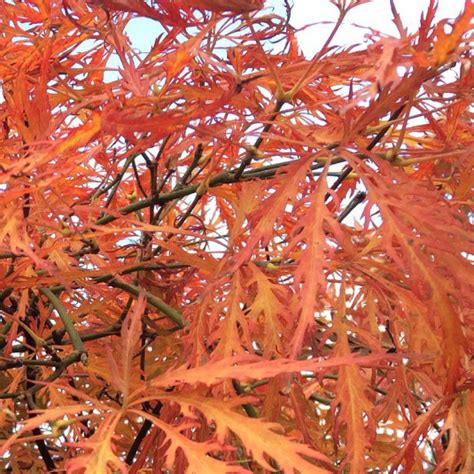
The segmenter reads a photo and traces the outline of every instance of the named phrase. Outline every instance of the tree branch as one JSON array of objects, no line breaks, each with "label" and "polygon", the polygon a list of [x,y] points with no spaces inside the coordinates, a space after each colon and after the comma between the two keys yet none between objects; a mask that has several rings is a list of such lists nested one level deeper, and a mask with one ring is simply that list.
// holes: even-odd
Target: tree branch
[{"label": "tree branch", "polygon": [[80,359],[83,363],[87,363],[87,354],[81,338],[75,328],[73,322],[69,316],[66,310],[60,301],[56,296],[50,289],[46,288],[41,288],[40,290],[48,299],[52,305],[59,315],[63,323],[65,328],[69,335],[72,343],[75,350],[80,353]]},{"label": "tree branch", "polygon": [[246,168],[251,162],[255,157],[258,150],[263,142],[265,133],[268,133],[271,128],[272,127],[277,116],[285,102],[285,100],[277,99],[274,109],[269,120],[264,127],[261,134],[255,142],[253,146],[247,153],[245,157],[235,173],[235,177],[238,181],[242,175]]},{"label": "tree branch", "polygon": [[139,287],[114,278],[107,281],[107,284],[113,287],[118,288],[136,297],[138,297],[140,293],[143,293],[149,304],[156,308],[164,314],[181,328],[183,328],[186,324],[182,317],[181,313],[167,304],[159,298],[151,293]]}]

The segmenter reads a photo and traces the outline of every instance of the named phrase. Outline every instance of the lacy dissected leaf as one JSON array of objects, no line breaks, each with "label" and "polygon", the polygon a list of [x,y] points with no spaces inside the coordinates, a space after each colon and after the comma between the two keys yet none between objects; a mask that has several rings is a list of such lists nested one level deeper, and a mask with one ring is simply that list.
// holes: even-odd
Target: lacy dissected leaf
[{"label": "lacy dissected leaf", "polygon": [[216,442],[203,442],[199,443],[191,440],[180,432],[190,428],[194,425],[173,427],[145,412],[137,410],[133,412],[149,420],[163,431],[166,437],[165,444],[169,444],[166,450],[166,466],[172,468],[174,464],[178,450],[182,450],[186,456],[187,464],[186,473],[205,472],[219,473],[223,474],[232,473],[238,474],[251,472],[239,466],[232,466],[218,460],[208,455],[213,451],[218,451],[222,449],[223,445]]},{"label": "lacy dissected leaf", "polygon": [[109,11],[132,12],[144,17],[150,18],[161,22],[175,24],[183,24],[182,20],[175,8],[170,8],[172,4],[168,1],[160,1],[158,6],[165,6],[164,12],[155,9],[151,7],[143,0],[86,0],[87,3],[91,5],[96,5]]},{"label": "lacy dissected leaf", "polygon": [[23,426],[14,434],[9,437],[0,447],[0,456],[6,453],[12,444],[20,442],[21,436],[31,430],[40,426],[45,423],[51,422],[57,419],[68,415],[72,416],[90,408],[88,405],[82,404],[80,405],[66,406],[46,409],[43,413],[37,414],[24,422]]},{"label": "lacy dissected leaf", "polygon": [[[300,474],[334,469],[351,472],[472,471],[472,365],[474,333],[472,205],[472,66],[468,49],[473,3],[469,0],[457,18],[445,20],[436,0],[426,2],[415,30],[408,28],[394,0],[381,7],[393,19],[394,35],[378,30],[367,0],[333,1],[333,20],[309,54],[303,42],[315,32],[309,23],[296,30],[293,20],[306,2],[247,0],[24,0],[0,2],[0,407],[3,471],[16,472],[248,472],[277,471]],[[340,29],[359,4],[370,13],[362,44],[341,43]]]},{"label": "lacy dissected leaf", "polygon": [[249,285],[255,285],[255,298],[248,308],[248,318],[252,323],[252,333],[257,336],[262,333],[260,345],[263,350],[264,356],[270,356],[274,354],[285,354],[288,338],[284,338],[285,328],[289,327],[291,323],[291,319],[287,316],[289,309],[285,304],[290,296],[284,287],[273,283],[256,265],[251,265],[252,277],[249,281]]},{"label": "lacy dissected leaf", "polygon": [[241,284],[241,276],[240,271],[236,271],[233,276],[225,303],[226,309],[224,318],[218,314],[217,321],[218,329],[216,329],[210,341],[211,343],[216,342],[215,356],[227,358],[244,352],[243,346],[249,346],[251,342],[248,325],[248,315],[242,310],[242,302],[247,299]]},{"label": "lacy dissected leaf", "polygon": [[298,187],[307,172],[308,160],[303,160],[290,165],[285,173],[275,178],[278,192],[272,193],[248,218],[249,221],[253,228],[245,246],[234,259],[236,267],[249,258],[254,248],[260,241],[265,245],[270,238],[275,224],[281,215],[286,205],[294,198],[298,191]]},{"label": "lacy dissected leaf", "polygon": [[472,451],[473,445],[473,426],[472,403],[473,399],[472,395],[472,391],[460,393],[450,406],[442,432],[450,437],[450,441],[448,447],[444,453],[440,452],[437,454],[442,457],[438,466],[439,472],[445,470],[454,472],[462,465],[468,473],[473,467]]},{"label": "lacy dissected leaf", "polygon": [[433,51],[433,61],[437,64],[441,64],[445,62],[450,54],[451,53],[456,50],[462,37],[470,29],[472,34],[472,20],[474,13],[474,5],[472,1],[467,1],[463,12],[454,22],[452,33],[446,33],[444,29],[446,26],[444,22],[439,23],[436,28],[437,40],[435,43]]},{"label": "lacy dissected leaf", "polygon": [[257,356],[242,355],[207,363],[199,367],[189,369],[184,367],[171,370],[152,381],[152,385],[158,387],[165,387],[180,383],[211,385],[227,379],[234,378],[238,380],[261,379],[268,377],[274,377],[280,374],[305,371],[313,372],[324,371],[329,369],[346,365],[374,366],[383,365],[383,361],[396,361],[400,357],[387,354],[374,354],[363,356],[355,354],[346,355],[325,360],[312,359],[303,361],[296,361],[291,359],[263,360]]},{"label": "lacy dissected leaf", "polygon": [[404,446],[391,460],[394,466],[390,471],[395,472],[402,464],[406,470],[410,471],[416,462],[421,466],[421,459],[417,456],[416,447],[421,437],[426,433],[433,421],[437,419],[440,410],[442,410],[445,406],[445,400],[440,399],[430,407],[428,411],[417,418],[415,422],[407,432]]},{"label": "lacy dissected leaf", "polygon": [[327,465],[329,460],[325,456],[306,445],[298,443],[279,434],[281,428],[278,424],[266,422],[262,420],[248,418],[234,411],[234,407],[246,401],[239,400],[233,402],[211,401],[203,397],[182,395],[172,400],[180,404],[185,413],[189,413],[190,407],[197,409],[208,419],[213,421],[216,425],[216,437],[223,444],[230,433],[237,435],[253,459],[266,469],[273,469],[267,456],[271,456],[285,472],[329,473],[330,471],[309,462],[305,458],[311,459]]},{"label": "lacy dissected leaf", "polygon": [[117,424],[120,420],[121,416],[120,412],[108,416],[101,423],[94,435],[87,440],[75,444],[75,446],[87,452],[84,454],[78,455],[66,462],[66,466],[67,472],[81,474],[110,473],[117,472],[117,468],[122,474],[128,472],[127,466],[114,452],[113,440],[114,434]]},{"label": "lacy dissected leaf", "polygon": [[[364,470],[366,453],[369,447],[373,422],[372,418],[373,404],[368,398],[367,391],[368,380],[362,374],[360,368],[352,364],[339,368],[338,373],[339,377],[336,390],[337,397],[333,402],[336,412],[336,436],[344,435],[346,448],[346,456],[343,463],[350,465],[350,472],[355,474]],[[337,339],[335,352],[340,356],[350,355],[350,349],[347,336],[348,328],[343,319],[345,315],[344,309],[345,301],[342,297],[341,312],[334,312],[334,329]]]},{"label": "lacy dissected leaf", "polygon": [[323,185],[325,173],[316,186],[316,190],[310,196],[310,208],[303,221],[305,225],[292,240],[289,246],[289,250],[304,241],[305,248],[299,255],[299,265],[295,272],[295,284],[299,291],[299,300],[298,307],[299,319],[291,343],[291,355],[296,358],[302,347],[306,336],[315,324],[314,319],[315,310],[320,309],[316,306],[320,295],[324,293],[326,282],[324,276],[326,254],[329,250],[325,234],[326,222],[331,218],[324,203],[327,188]]},{"label": "lacy dissected leaf", "polygon": [[77,148],[86,145],[91,139],[95,137],[100,130],[101,126],[101,118],[100,114],[94,114],[90,121],[68,133],[65,140],[61,140],[53,149],[52,153],[56,154],[65,152],[72,148]]},{"label": "lacy dissected leaf", "polygon": [[[446,385],[452,389],[461,371],[463,337],[460,318],[455,306],[456,302],[448,295],[460,290],[449,290],[453,284],[458,286],[466,298],[470,299],[468,276],[470,266],[467,261],[460,260],[454,267],[451,254],[446,250],[455,245],[460,255],[472,248],[472,242],[462,223],[455,216],[446,204],[438,200],[439,205],[429,214],[422,212],[426,200],[432,199],[432,191],[409,181],[406,177],[387,168],[388,178],[402,181],[405,188],[402,199],[384,195],[381,178],[376,182],[367,181],[369,188],[379,202],[380,211],[384,218],[382,241],[388,253],[401,268],[412,273],[415,284],[412,289],[421,298],[428,299],[431,311],[438,317],[444,336],[442,343],[446,368]],[[420,241],[418,236],[424,236],[424,240]]]},{"label": "lacy dissected leaf", "polygon": [[121,333],[121,346],[118,350],[109,352],[109,362],[114,385],[120,390],[124,397],[125,403],[130,392],[139,373],[136,356],[138,352],[142,326],[142,321],[141,317],[146,304],[145,296],[141,293],[133,311],[130,311],[122,324]]}]

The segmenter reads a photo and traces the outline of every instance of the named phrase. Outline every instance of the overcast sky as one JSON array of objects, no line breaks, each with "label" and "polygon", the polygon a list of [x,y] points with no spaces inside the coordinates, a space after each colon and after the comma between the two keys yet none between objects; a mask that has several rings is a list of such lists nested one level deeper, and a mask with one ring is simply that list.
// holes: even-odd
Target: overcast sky
[{"label": "overcast sky", "polygon": [[[315,24],[300,32],[298,36],[303,52],[310,58],[324,42],[331,30],[331,24],[337,19],[338,9],[328,0],[288,0],[294,5],[291,22],[294,27],[299,28],[309,25]],[[391,20],[390,0],[373,0],[352,10],[346,18],[345,22],[333,41],[332,45],[346,45],[364,41],[364,36],[367,32],[367,27],[371,27],[390,35],[397,36],[397,32]],[[149,51],[159,31],[159,27],[155,21],[142,18],[136,18],[130,22],[127,31],[136,49],[143,52]],[[430,0],[394,0],[403,22],[410,32],[414,32],[418,27],[421,14],[428,6]],[[438,0],[439,6],[437,19],[454,18],[463,10],[466,0]],[[284,0],[266,0],[266,7],[284,13]]]},{"label": "overcast sky", "polygon": [[[292,14],[292,24],[297,28],[314,23],[320,23],[299,33],[300,45],[306,55],[312,56],[324,42],[331,30],[331,25],[324,25],[320,22],[334,22],[338,15],[338,9],[328,0],[293,0],[294,6]],[[367,29],[358,27],[371,27],[390,35],[398,36],[397,31],[392,21],[392,15],[390,7],[390,0],[374,0],[353,9],[346,18],[345,24],[334,39],[333,44],[341,45],[363,42]],[[395,5],[401,17],[403,23],[410,33],[415,32],[418,28],[422,12],[426,10],[430,0],[394,0]],[[436,19],[455,18],[464,8],[465,0],[438,0],[439,6]],[[277,7],[281,5],[282,0],[268,0],[267,5]]]}]

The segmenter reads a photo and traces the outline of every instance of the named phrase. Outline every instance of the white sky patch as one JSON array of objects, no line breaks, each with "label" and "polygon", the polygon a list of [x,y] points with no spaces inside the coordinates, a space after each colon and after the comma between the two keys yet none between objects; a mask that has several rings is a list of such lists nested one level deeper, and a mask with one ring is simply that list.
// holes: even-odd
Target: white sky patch
[{"label": "white sky patch", "polygon": [[[321,48],[331,31],[332,27],[338,16],[338,9],[328,0],[293,0],[291,23],[297,29],[307,27],[297,35],[303,52],[310,57]],[[335,37],[332,44],[343,46],[358,43],[363,44],[366,40],[365,36],[370,32],[370,28],[375,28],[389,35],[398,37],[398,31],[393,23],[389,0],[373,0],[351,10],[347,16],[342,27]],[[125,30],[132,40],[134,48],[141,52],[149,52],[157,37],[163,30],[159,23],[153,20],[145,18],[133,18]],[[409,34],[416,32],[419,26],[421,15],[427,8],[430,0],[393,0],[404,25],[407,29]],[[435,20],[449,19],[457,17],[463,9],[465,4],[465,0],[438,0],[439,6]],[[273,11],[283,15],[285,11],[283,0],[267,0],[265,4],[268,11]]]},{"label": "white sky patch", "polygon": [[[328,0],[293,0],[294,7],[292,13],[291,24],[298,29],[308,25],[313,25],[298,33],[298,40],[305,55],[310,57],[319,50],[332,30],[332,26],[338,17],[338,9]],[[348,14],[340,30],[334,38],[332,45],[346,46],[359,43],[363,44],[367,42],[366,35],[371,33],[369,28],[375,28],[388,35],[399,37],[398,32],[392,20],[392,14],[389,0],[374,0],[354,8]],[[403,24],[410,34],[416,32],[419,26],[422,13],[426,11],[430,0],[393,0]],[[457,17],[463,9],[465,4],[465,0],[439,0],[439,5],[435,21]],[[270,5],[281,4],[277,0],[271,0],[266,3]]]}]

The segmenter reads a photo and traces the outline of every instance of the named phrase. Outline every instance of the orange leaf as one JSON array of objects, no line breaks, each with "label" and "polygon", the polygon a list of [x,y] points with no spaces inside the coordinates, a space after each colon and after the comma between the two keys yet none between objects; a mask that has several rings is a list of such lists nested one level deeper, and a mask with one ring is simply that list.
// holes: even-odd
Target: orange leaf
[{"label": "orange leaf", "polygon": [[285,472],[292,473],[298,471],[307,474],[325,474],[331,471],[311,463],[307,459],[313,460],[319,463],[329,464],[329,460],[325,456],[306,445],[298,443],[278,433],[282,431],[281,425],[247,417],[235,412],[233,408],[237,405],[245,403],[246,399],[240,399],[230,402],[211,400],[195,395],[177,395],[172,397],[165,393],[162,398],[173,400],[173,402],[179,403],[187,414],[190,406],[196,408],[210,421],[214,421],[216,425],[216,435],[220,442],[224,443],[226,436],[231,432],[238,436],[254,459],[265,469],[273,470],[265,456],[271,456],[278,464],[279,468]]},{"label": "orange leaf", "polygon": [[222,449],[222,445],[214,442],[194,442],[179,432],[189,427],[185,425],[181,425],[177,427],[171,426],[154,416],[140,410],[132,410],[130,411],[150,421],[157,427],[165,433],[166,439],[165,444],[170,442],[166,452],[166,466],[172,469],[176,457],[176,453],[182,450],[186,457],[188,464],[185,472],[191,474],[201,472],[205,473],[226,474],[230,472],[237,474],[251,473],[248,470],[219,461],[208,455],[212,451],[217,451]]},{"label": "orange leaf", "polygon": [[86,146],[90,141],[96,137],[101,128],[101,115],[98,113],[94,113],[89,121],[77,128],[71,130],[68,136],[56,145],[51,153],[54,154],[60,154],[75,148]]},{"label": "orange leaf", "polygon": [[113,451],[113,444],[112,439],[117,425],[121,417],[121,412],[108,415],[95,432],[93,436],[86,441],[75,443],[73,446],[82,448],[89,452],[70,459],[66,462],[67,472],[71,474],[89,474],[108,473],[113,467],[115,473],[117,468],[122,473],[128,473],[128,467]]},{"label": "orange leaf", "polygon": [[141,332],[141,317],[146,305],[146,299],[142,293],[140,295],[133,312],[129,312],[122,324],[119,350],[108,353],[110,365],[110,369],[113,376],[112,383],[116,387],[122,392],[124,400],[124,405],[126,405],[128,396],[133,385],[133,379],[139,375],[139,370],[134,370],[133,363],[136,354]]},{"label": "orange leaf", "polygon": [[81,404],[83,405],[76,405],[52,408],[49,408],[42,413],[35,416],[26,421],[20,429],[10,436],[0,448],[0,456],[5,454],[13,444],[17,442],[21,435],[38,427],[53,420],[69,415],[74,415],[82,411],[91,409],[89,405]]},{"label": "orange leaf", "polygon": [[442,64],[446,61],[448,57],[457,47],[463,35],[472,28],[472,20],[474,13],[474,2],[471,0],[467,0],[464,11],[455,21],[453,29],[451,33],[445,33],[445,27],[446,23],[444,21],[439,23],[436,27],[436,32],[438,38],[434,46],[433,53],[433,59],[436,65]]},{"label": "orange leaf", "polygon": [[[313,359],[302,361],[296,361],[291,359],[281,358],[274,360],[264,360],[260,357],[247,355],[241,355],[218,360],[190,369],[186,366],[171,370],[154,379],[150,384],[154,387],[166,387],[181,383],[193,385],[198,384],[204,384],[210,386],[232,378],[239,380],[262,379],[279,375],[304,371],[315,372],[325,371],[329,369],[349,365],[372,366],[376,367],[383,366],[383,361],[400,361],[399,356],[383,353],[364,356],[353,354],[330,358],[326,360]],[[136,392],[141,392],[145,389],[141,389]]]}]

